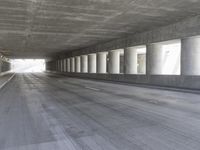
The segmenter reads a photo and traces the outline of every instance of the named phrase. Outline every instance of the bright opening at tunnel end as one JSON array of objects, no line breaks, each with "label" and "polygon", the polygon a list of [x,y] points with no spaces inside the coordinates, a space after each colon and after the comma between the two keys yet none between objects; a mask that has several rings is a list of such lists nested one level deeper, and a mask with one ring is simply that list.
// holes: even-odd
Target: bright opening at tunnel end
[{"label": "bright opening at tunnel end", "polygon": [[43,59],[12,59],[11,62],[11,70],[12,72],[21,73],[25,73],[40,72],[44,72],[45,70],[45,60]]}]

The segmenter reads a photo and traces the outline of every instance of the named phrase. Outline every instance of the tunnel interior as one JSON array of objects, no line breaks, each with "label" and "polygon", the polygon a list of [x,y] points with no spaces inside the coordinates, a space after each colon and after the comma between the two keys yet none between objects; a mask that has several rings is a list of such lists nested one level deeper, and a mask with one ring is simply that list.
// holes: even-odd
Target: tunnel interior
[{"label": "tunnel interior", "polygon": [[200,39],[200,0],[0,0],[0,150],[200,150]]}]

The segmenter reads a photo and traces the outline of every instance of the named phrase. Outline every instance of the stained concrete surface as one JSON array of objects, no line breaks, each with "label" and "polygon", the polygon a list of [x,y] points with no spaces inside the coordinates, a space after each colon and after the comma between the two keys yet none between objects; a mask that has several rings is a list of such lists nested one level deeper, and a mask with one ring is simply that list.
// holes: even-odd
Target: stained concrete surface
[{"label": "stained concrete surface", "polygon": [[0,150],[80,150],[172,150],[198,150],[200,146],[200,100],[200,95],[188,93],[176,92],[164,90],[152,89],[116,84],[99,82],[95,81],[71,78],[58,75],[48,74],[17,74],[7,86],[0,91]]},{"label": "stained concrete surface", "polygon": [[[76,50],[107,41],[145,31],[177,22],[200,14],[200,1],[196,0],[178,0],[174,1],[170,0],[83,0],[85,1],[77,0],[1,0],[0,3],[0,40],[1,52],[10,57],[41,57],[50,56],[55,53],[66,51]],[[184,30],[179,31],[183,32]]]}]

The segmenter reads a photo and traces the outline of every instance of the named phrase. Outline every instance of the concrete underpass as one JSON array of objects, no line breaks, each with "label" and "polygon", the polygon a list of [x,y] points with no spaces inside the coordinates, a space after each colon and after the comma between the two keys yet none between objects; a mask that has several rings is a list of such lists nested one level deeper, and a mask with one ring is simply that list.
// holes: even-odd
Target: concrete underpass
[{"label": "concrete underpass", "polygon": [[175,1],[165,0],[116,0],[86,0],[82,1],[76,0],[0,0],[0,150],[200,150],[200,144],[200,9],[200,2],[196,0],[179,0]]}]

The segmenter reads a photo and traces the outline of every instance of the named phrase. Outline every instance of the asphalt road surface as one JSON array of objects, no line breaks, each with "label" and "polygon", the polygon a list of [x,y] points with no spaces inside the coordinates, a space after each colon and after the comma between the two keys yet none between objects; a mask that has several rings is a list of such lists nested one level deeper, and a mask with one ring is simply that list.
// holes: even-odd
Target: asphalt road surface
[{"label": "asphalt road surface", "polygon": [[17,74],[0,92],[0,150],[200,150],[200,95],[188,93],[138,87],[104,82],[70,78],[59,75],[47,74]]}]

